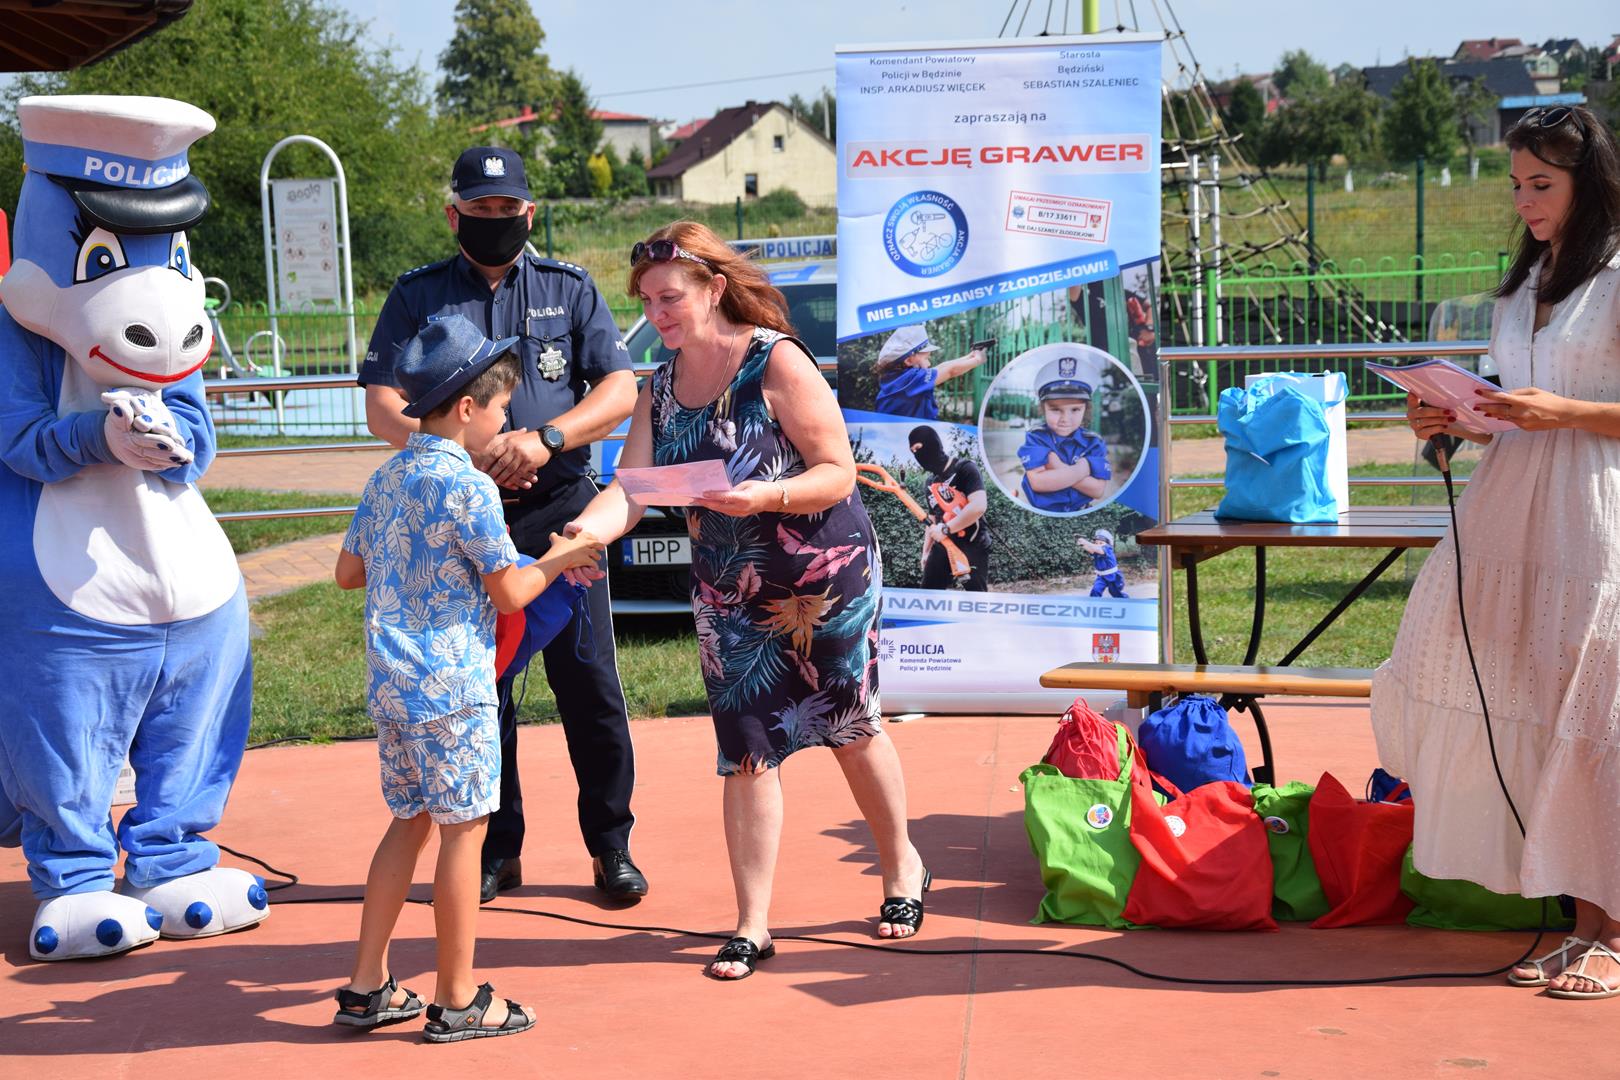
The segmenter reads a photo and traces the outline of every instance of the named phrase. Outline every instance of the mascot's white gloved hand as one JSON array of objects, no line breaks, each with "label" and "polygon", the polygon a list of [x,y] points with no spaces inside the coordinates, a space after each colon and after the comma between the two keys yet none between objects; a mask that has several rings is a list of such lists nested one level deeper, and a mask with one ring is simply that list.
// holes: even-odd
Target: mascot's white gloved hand
[{"label": "mascot's white gloved hand", "polygon": [[109,409],[104,427],[109,448],[117,459],[128,466],[139,470],[162,471],[191,462],[195,456],[186,446],[172,415],[158,393],[135,388],[109,390],[100,396]]}]

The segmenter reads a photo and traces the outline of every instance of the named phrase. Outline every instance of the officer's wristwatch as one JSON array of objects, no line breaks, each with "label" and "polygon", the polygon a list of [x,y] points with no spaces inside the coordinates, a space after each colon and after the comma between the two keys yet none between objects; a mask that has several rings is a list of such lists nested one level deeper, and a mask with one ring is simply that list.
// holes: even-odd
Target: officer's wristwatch
[{"label": "officer's wristwatch", "polygon": [[565,434],[558,428],[550,424],[539,427],[539,433],[542,444],[548,451],[554,454],[564,449],[565,443]]}]

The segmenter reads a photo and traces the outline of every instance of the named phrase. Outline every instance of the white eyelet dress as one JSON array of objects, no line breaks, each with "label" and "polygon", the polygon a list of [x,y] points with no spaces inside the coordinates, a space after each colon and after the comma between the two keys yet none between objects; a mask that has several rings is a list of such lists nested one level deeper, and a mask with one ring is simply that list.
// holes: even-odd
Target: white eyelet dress
[{"label": "white eyelet dress", "polygon": [[[1458,505],[1466,613],[1504,777],[1528,832],[1523,841],[1498,785],[1458,617],[1455,557],[1450,532],[1429,557],[1415,581],[1390,659],[1374,673],[1372,721],[1383,766],[1410,782],[1416,816],[1415,868],[1433,878],[1470,880],[1498,892],[1536,897],[1569,893],[1620,917],[1620,438],[1561,429],[1496,434]],[[1533,335],[1535,295],[1528,285],[1496,303],[1490,347],[1506,389],[1534,386],[1565,397],[1620,404],[1620,261],[1619,257],[1554,307],[1548,325]]]}]

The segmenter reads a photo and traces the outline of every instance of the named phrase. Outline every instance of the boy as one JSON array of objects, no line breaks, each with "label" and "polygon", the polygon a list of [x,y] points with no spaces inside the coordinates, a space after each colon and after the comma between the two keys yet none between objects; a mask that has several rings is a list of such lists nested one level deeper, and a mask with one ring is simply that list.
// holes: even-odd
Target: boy
[{"label": "boy", "polygon": [[1045,423],[1030,429],[1017,453],[1026,471],[1020,487],[1031,508],[1056,513],[1073,513],[1087,509],[1104,491],[1111,476],[1106,445],[1100,435],[1083,429],[1087,408],[1092,398],[1092,386],[1078,377],[1079,360],[1065,355],[1043,365],[1037,379],[1037,394]]},{"label": "boy", "polygon": [[1101,597],[1105,591],[1114,598],[1127,598],[1124,579],[1119,569],[1113,546],[1113,535],[1108,529],[1097,529],[1093,541],[1082,537],[1077,538],[1078,545],[1092,556],[1097,575],[1089,595],[1093,597]]},{"label": "boy", "polygon": [[873,408],[878,412],[929,420],[940,419],[935,391],[938,384],[960,377],[987,361],[993,341],[975,342],[965,356],[933,365],[930,354],[938,352],[938,346],[930,341],[923,325],[900,327],[888,337],[881,348],[874,371],[879,383]]},{"label": "boy", "polygon": [[386,950],[421,851],[437,825],[441,845],[433,879],[438,978],[423,1037],[433,1042],[515,1034],[534,1026],[533,1011],[493,997],[491,986],[474,984],[472,971],[482,843],[488,815],[499,801],[500,759],[494,663],[494,615],[521,610],[565,570],[595,565],[604,547],[592,537],[551,538],[551,549],[540,561],[523,567],[507,533],[498,488],[471,461],[501,428],[519,372],[513,337],[492,343],[460,315],[431,321],[403,350],[396,376],[409,403],[404,415],[421,420],[420,430],[369,480],[335,566],[336,582],[345,589],[366,587],[366,639],[369,674],[368,712],[377,727],[384,799],[394,817],[374,856],[368,876],[355,967],[347,988],[337,991],[336,1024],[361,1028],[409,1019],[423,1012],[424,1001],[392,979]]}]

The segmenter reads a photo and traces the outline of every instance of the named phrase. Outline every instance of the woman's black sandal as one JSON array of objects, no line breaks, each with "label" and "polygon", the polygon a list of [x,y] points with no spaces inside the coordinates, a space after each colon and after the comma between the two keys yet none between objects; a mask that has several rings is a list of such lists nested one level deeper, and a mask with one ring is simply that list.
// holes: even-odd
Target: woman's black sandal
[{"label": "woman's black sandal", "polygon": [[[740,981],[752,975],[758,963],[771,958],[776,953],[774,941],[768,942],[762,949],[746,936],[737,936],[728,940],[704,969],[704,973],[707,977],[726,982]],[[746,969],[742,975],[726,976],[715,973],[714,966],[721,963],[741,963]]]},{"label": "woman's black sandal", "polygon": [[342,987],[334,993],[339,1007],[333,1019],[335,1025],[366,1028],[412,1019],[423,1011],[426,1003],[410,989],[405,989],[406,999],[402,1006],[395,1007],[390,1004],[394,995],[400,988],[391,973],[385,985],[368,993],[360,993]]},{"label": "woman's black sandal", "polygon": [[424,1027],[423,1037],[428,1042],[445,1043],[470,1039],[505,1036],[520,1033],[533,1027],[536,1021],[525,1013],[522,1006],[507,999],[508,1015],[502,1025],[495,1027],[483,1027],[484,1016],[493,1002],[493,988],[488,982],[480,986],[471,1004],[459,1009],[430,1004],[427,1009],[428,1021]]},{"label": "woman's black sandal", "polygon": [[[899,940],[916,935],[923,921],[925,911],[922,899],[904,897],[886,897],[880,907],[879,922],[897,926],[910,927],[911,933],[906,935],[892,935],[882,940]],[[926,895],[931,885],[931,872],[925,868],[921,892]]]}]

